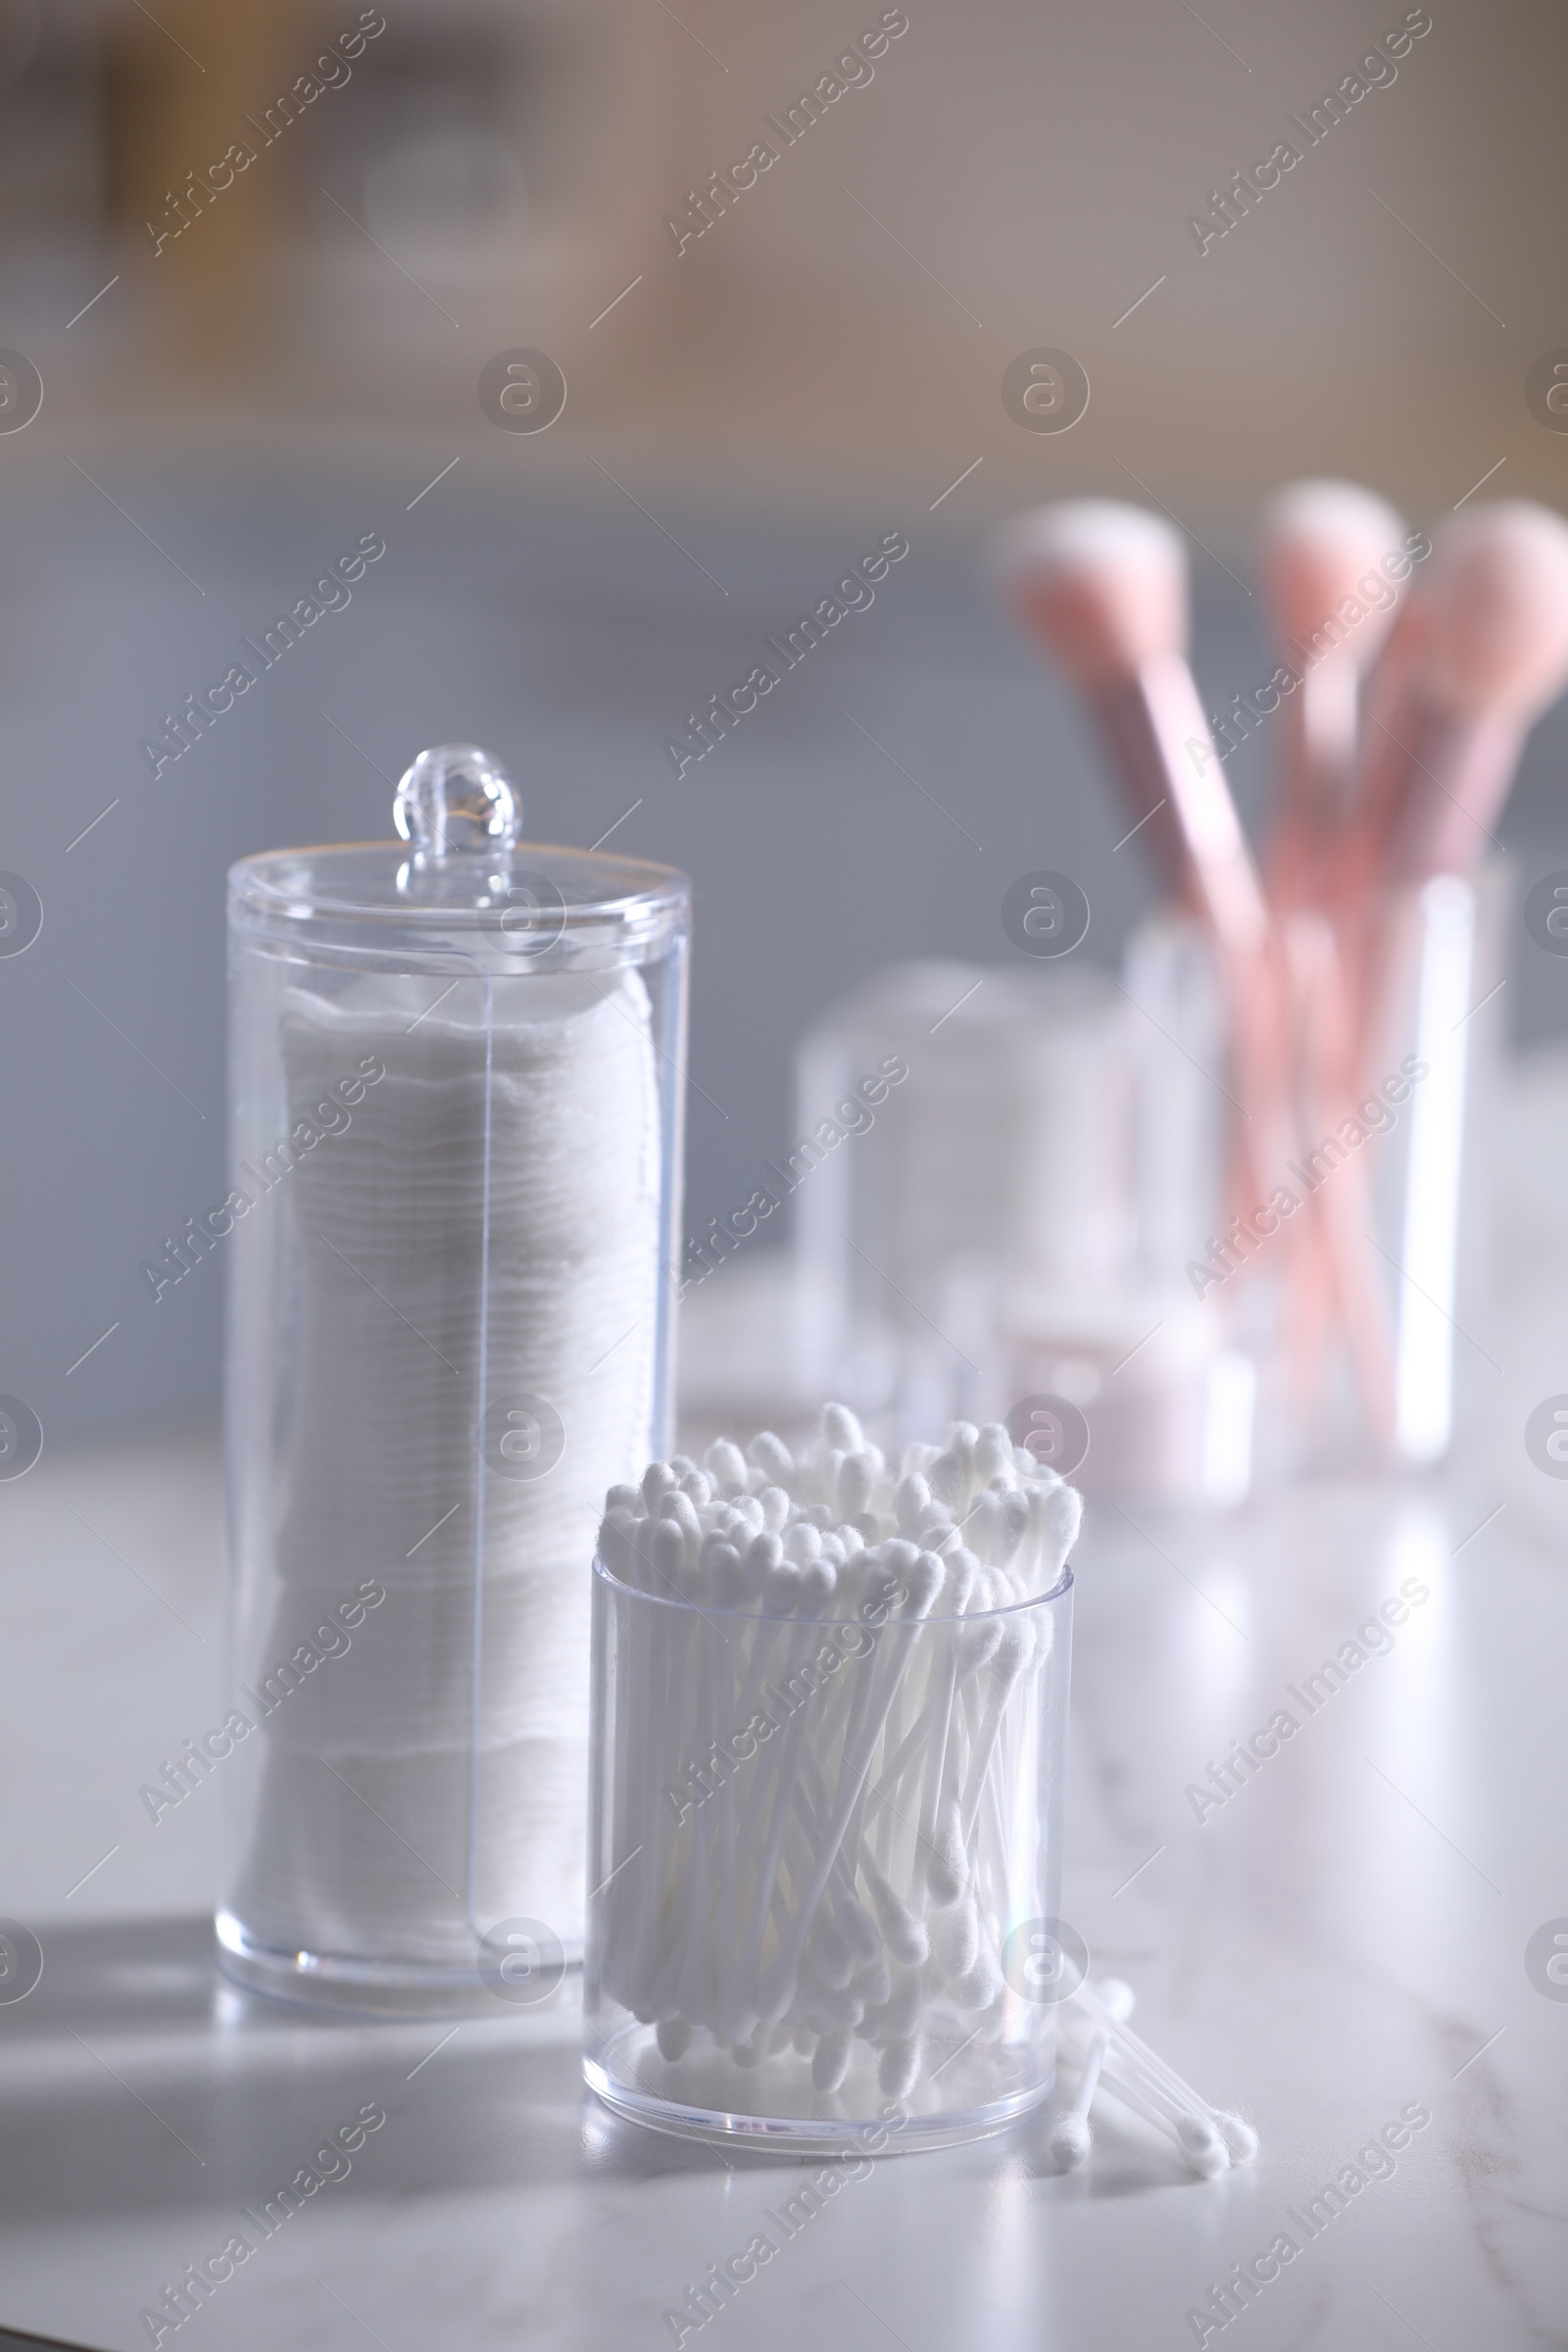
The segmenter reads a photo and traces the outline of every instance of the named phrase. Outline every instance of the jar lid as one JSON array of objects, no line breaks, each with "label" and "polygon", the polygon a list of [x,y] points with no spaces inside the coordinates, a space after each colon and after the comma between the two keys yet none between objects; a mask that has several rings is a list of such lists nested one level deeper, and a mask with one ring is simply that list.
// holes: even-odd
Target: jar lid
[{"label": "jar lid", "polygon": [[677,869],[597,851],[520,841],[520,799],[502,765],[477,745],[454,744],[424,750],[398,785],[392,813],[400,841],[275,850],[239,860],[229,870],[229,919],[244,928],[297,939],[302,929],[334,935],[346,949],[392,928],[432,947],[449,938],[487,962],[517,969],[559,965],[610,946],[652,951],[689,916],[690,881]]}]

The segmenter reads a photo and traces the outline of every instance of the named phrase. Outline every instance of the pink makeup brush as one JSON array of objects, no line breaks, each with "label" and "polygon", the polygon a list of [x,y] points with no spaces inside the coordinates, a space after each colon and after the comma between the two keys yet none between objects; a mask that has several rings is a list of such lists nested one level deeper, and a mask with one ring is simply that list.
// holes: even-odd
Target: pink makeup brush
[{"label": "pink makeup brush", "polygon": [[1452,516],[1437,531],[1427,572],[1402,614],[1384,661],[1394,675],[1375,682],[1357,808],[1339,873],[1342,929],[1351,943],[1351,988],[1357,1003],[1358,1055],[1378,1030],[1384,982],[1374,915],[1375,893],[1384,886],[1413,885],[1445,872],[1464,872],[1479,861],[1499,814],[1528,730],[1568,683],[1568,522],[1543,506],[1500,500]]},{"label": "pink makeup brush", "polygon": [[1383,870],[1389,880],[1408,882],[1466,870],[1479,860],[1508,792],[1526,734],[1568,682],[1568,524],[1552,511],[1526,501],[1497,501],[1451,517],[1435,536],[1429,578],[1422,586],[1423,639],[1411,662],[1403,710],[1390,725],[1397,760],[1384,786]]},{"label": "pink makeup brush", "polygon": [[[1187,608],[1185,544],[1172,526],[1141,510],[1115,503],[1084,501],[1038,509],[1005,528],[998,550],[1004,586],[1020,619],[1077,683],[1096,711],[1136,825],[1149,839],[1165,882],[1203,916],[1215,939],[1225,981],[1244,1116],[1234,1138],[1233,1207],[1243,1218],[1267,1201],[1297,1142],[1287,1088],[1288,976],[1271,933],[1265,902],[1185,658]],[[1336,1247],[1335,1221],[1317,1215],[1291,1229],[1282,1268],[1304,1247],[1313,1258]],[[1369,1401],[1380,1395],[1383,1362],[1371,1338],[1356,1355]],[[1322,1267],[1295,1278],[1297,1297],[1322,1287]],[[1342,1298],[1355,1288],[1348,1267],[1336,1286]]]},{"label": "pink makeup brush", "polygon": [[1032,637],[1052,654],[1094,707],[1133,817],[1166,885],[1202,912],[1226,956],[1248,961],[1262,956],[1268,926],[1263,897],[1186,661],[1187,613],[1186,551],[1178,531],[1146,511],[1116,502],[1084,500],[1037,508],[1005,527],[997,544],[999,564],[1008,601]]},{"label": "pink makeup brush", "polygon": [[1229,1004],[1242,1114],[1234,1137],[1233,1206],[1243,1216],[1267,1200],[1293,1142],[1283,1091],[1283,995],[1263,895],[1185,657],[1188,612],[1186,544],[1170,523],[1120,502],[1084,500],[1038,507],[1004,528],[995,548],[1004,590],[1022,624],[1078,685],[1098,719],[1135,829],[1142,832],[1164,885],[1202,916],[1216,943]]},{"label": "pink makeup brush", "polygon": [[[1281,771],[1277,817],[1268,855],[1269,893],[1283,920],[1295,1027],[1290,1065],[1298,1080],[1298,1116],[1309,1137],[1334,1130],[1348,1107],[1353,1031],[1338,940],[1329,924],[1309,911],[1332,896],[1336,847],[1343,839],[1356,748],[1360,682],[1387,636],[1398,596],[1397,578],[1411,569],[1401,519],[1386,502],[1350,483],[1307,479],[1285,487],[1264,511],[1262,575],[1279,649],[1296,685],[1281,701],[1277,745]],[[1309,1412],[1336,1314],[1349,1341],[1360,1389],[1373,1425],[1386,1439],[1393,1427],[1392,1336],[1376,1261],[1365,1238],[1369,1215],[1365,1170],[1356,1162],[1333,1193],[1312,1197],[1322,1249],[1297,1256],[1289,1321],[1291,1369],[1298,1404]]]},{"label": "pink makeup brush", "polygon": [[[1351,1019],[1345,1073],[1349,1094],[1377,1075],[1398,1024],[1396,1001],[1405,984],[1414,894],[1437,875],[1462,873],[1479,862],[1501,809],[1527,731],[1568,680],[1568,523],[1540,506],[1509,500],[1451,515],[1434,536],[1434,552],[1399,614],[1369,693],[1357,801],[1334,879],[1335,911]],[[1418,1250],[1427,1295],[1451,1296],[1457,1246],[1451,1155],[1458,1147],[1456,1138],[1429,1146],[1426,1164],[1413,1169],[1405,1248]],[[1446,1404],[1432,1407],[1430,1383],[1400,1305],[1397,1367],[1399,1444],[1421,1460],[1440,1450],[1447,1433]]]},{"label": "pink makeup brush", "polygon": [[1401,519],[1386,502],[1350,483],[1305,479],[1280,491],[1265,510],[1262,546],[1264,586],[1282,660],[1298,682],[1282,700],[1279,719],[1282,776],[1277,818],[1267,861],[1270,898],[1282,907],[1314,902],[1320,896],[1336,834],[1345,819],[1355,755],[1359,684],[1386,638],[1398,593],[1394,573],[1410,571]]}]

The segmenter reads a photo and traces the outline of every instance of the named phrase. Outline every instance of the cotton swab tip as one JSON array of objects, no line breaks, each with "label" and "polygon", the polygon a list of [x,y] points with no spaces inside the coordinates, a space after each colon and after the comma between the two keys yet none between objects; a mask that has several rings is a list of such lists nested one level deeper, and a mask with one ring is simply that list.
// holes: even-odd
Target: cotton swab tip
[{"label": "cotton swab tip", "polygon": [[648,1465],[641,1483],[642,1495],[650,1511],[657,1510],[661,1496],[676,1485],[675,1474],[666,1462],[655,1460]]},{"label": "cotton swab tip", "polygon": [[795,1456],[775,1432],[763,1431],[753,1439],[747,1450],[750,1461],[773,1484],[788,1489],[793,1483],[796,1473]]},{"label": "cotton swab tip", "polygon": [[705,1458],[709,1473],[722,1493],[744,1494],[748,1485],[747,1463],[739,1447],[729,1439],[718,1439],[710,1446]]},{"label": "cotton swab tip", "polygon": [[1087,2118],[1074,2112],[1067,2112],[1054,2122],[1048,2139],[1048,2153],[1058,2170],[1067,2171],[1081,2168],[1087,2162],[1093,2143],[1093,2133]]},{"label": "cotton swab tip", "polygon": [[811,2075],[813,2087],[820,2092],[834,2092],[841,2086],[848,2073],[853,2049],[853,2030],[841,2027],[822,2035],[812,2056]]},{"label": "cotton swab tip", "polygon": [[1193,2169],[1204,2178],[1213,2178],[1229,2167],[1230,2155],[1224,2138],[1212,2122],[1195,2115],[1183,2115],[1176,2119],[1176,2135]]},{"label": "cotton swab tip", "polygon": [[1114,2023],[1124,2023],[1131,2015],[1136,2004],[1136,1995],[1131,1985],[1120,1978],[1108,1977],[1097,1982],[1089,1987],[1106,2014]]},{"label": "cotton swab tip", "polygon": [[828,1446],[847,1454],[861,1453],[865,1443],[862,1429],[856,1415],[843,1403],[831,1402],[823,1407],[822,1422],[823,1436]]},{"label": "cotton swab tip", "polygon": [[1213,2110],[1213,2120],[1224,2140],[1232,2162],[1240,2164],[1254,2161],[1259,2149],[1259,2134],[1242,2116],[1229,2111]]},{"label": "cotton swab tip", "polygon": [[880,2086],[888,2097],[901,2100],[909,2094],[919,2074],[921,2061],[921,2046],[916,2038],[894,2040],[884,2052],[879,2066],[878,2077]]}]

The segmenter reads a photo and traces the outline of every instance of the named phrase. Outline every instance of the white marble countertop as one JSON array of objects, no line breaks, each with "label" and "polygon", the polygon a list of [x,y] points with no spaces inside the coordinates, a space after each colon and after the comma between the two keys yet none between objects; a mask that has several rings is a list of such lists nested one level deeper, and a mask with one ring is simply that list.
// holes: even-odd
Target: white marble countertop
[{"label": "white marble countertop", "polygon": [[[1284,2230],[1301,2250],[1210,2342],[1352,2351],[1425,2343],[1435,2352],[1568,2345],[1568,2005],[1531,1983],[1526,1944],[1568,1906],[1562,1791],[1568,1781],[1568,1595],[1552,1483],[1522,1467],[1552,1508],[1533,1517],[1500,1454],[1494,1476],[1278,1495],[1213,1527],[1095,1512],[1080,1550],[1065,1905],[1102,1968],[1133,1982],[1144,2033],[1215,2102],[1244,2107],[1263,2134],[1259,2162],[1200,2184],[1144,2142],[1103,2126],[1085,2173],[1053,2174],[1041,2117],[986,2143],[878,2163],[851,2181],[701,2334],[755,2347],[1058,2347],[1107,2352],[1197,2342],[1189,2311]],[[460,2024],[341,2022],[256,1999],[216,1977],[207,1923],[220,1833],[219,1808],[191,1801],[153,1827],[135,1788],[207,1714],[220,1675],[222,1585],[217,1446],[203,1436],[56,1454],[1,1494],[7,1566],[0,1674],[0,1757],[7,1792],[0,1910],[37,1933],[46,1960],[36,1991],[0,2009],[0,2322],[99,2348],[147,2344],[140,2312],[367,2104],[386,2125],[177,2331],[217,2352],[523,2344],[544,2351],[674,2342],[664,2315],[801,2183],[796,2165],[662,2138],[611,2117],[581,2086],[570,1981],[546,2008]],[[1431,1595],[1251,1782],[1199,1822],[1185,1790],[1410,1578]],[[1312,2238],[1289,2217],[1409,2107],[1433,2120]]]}]

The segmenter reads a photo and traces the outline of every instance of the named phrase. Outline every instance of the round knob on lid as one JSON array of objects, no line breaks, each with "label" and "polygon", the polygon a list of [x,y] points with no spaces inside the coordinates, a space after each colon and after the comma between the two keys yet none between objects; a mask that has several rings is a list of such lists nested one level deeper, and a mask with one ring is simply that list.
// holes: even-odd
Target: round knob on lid
[{"label": "round knob on lid", "polygon": [[469,744],[447,744],[422,751],[404,774],[397,789],[393,813],[398,834],[413,846],[416,864],[457,854],[471,854],[510,848],[517,837],[521,817],[517,797],[504,768],[483,748]]}]

